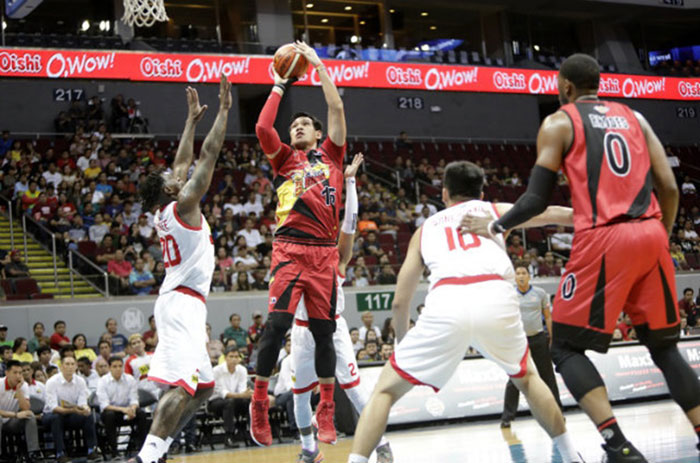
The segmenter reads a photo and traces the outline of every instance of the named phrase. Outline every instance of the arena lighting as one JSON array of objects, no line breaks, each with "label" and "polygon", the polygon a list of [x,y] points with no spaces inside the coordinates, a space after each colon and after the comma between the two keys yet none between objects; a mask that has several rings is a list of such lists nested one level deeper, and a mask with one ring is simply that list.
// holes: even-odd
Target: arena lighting
[{"label": "arena lighting", "polygon": [[102,21],[100,21],[99,26],[99,30],[102,31],[109,31],[111,26],[110,22],[106,20]]},{"label": "arena lighting", "polygon": [[429,51],[430,49],[430,45],[426,44],[424,44],[419,48],[423,51]]},{"label": "arena lighting", "polygon": [[324,18],[320,20],[322,21],[320,22],[324,23],[328,23],[329,19],[328,18]]},{"label": "arena lighting", "polygon": [[430,30],[435,30],[438,28],[435,26],[430,26]]},{"label": "arena lighting", "polygon": [[90,22],[87,20],[82,21],[81,30],[85,32],[86,31],[90,28]]},{"label": "arena lighting", "polygon": [[348,5],[344,7],[345,12],[346,11],[348,11],[352,10],[352,6]]},{"label": "arena lighting", "polygon": [[7,23],[4,21],[2,21],[2,28],[4,31],[7,27]]},{"label": "arena lighting", "polygon": [[363,20],[362,22],[361,20],[359,24],[361,25],[365,25],[366,23],[367,22]]},{"label": "arena lighting", "polygon": [[425,12],[421,12],[421,16],[423,17],[427,17],[429,14],[430,13],[423,11]]},{"label": "arena lighting", "polygon": [[312,3],[307,3],[306,6],[306,8],[313,8],[314,6],[314,4]]},{"label": "arena lighting", "polygon": [[540,51],[540,49],[539,45],[534,45],[533,47],[535,51]]},{"label": "arena lighting", "polygon": [[357,43],[359,41],[359,37],[355,35],[352,35],[350,39],[350,42],[353,43]]},{"label": "arena lighting", "polygon": [[389,12],[393,14],[394,12],[395,14],[395,9],[390,9]]}]

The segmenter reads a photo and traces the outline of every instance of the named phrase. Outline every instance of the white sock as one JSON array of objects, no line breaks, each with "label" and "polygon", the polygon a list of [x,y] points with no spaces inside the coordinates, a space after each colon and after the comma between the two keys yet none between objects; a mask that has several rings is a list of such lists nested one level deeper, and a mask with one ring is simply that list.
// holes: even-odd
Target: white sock
[{"label": "white sock", "polygon": [[354,454],[350,454],[348,458],[348,463],[368,463],[368,457],[365,457],[360,455]]},{"label": "white sock", "polygon": [[166,447],[164,453],[167,453],[171,445],[174,441],[174,438],[169,436],[165,440]]},{"label": "white sock", "polygon": [[317,445],[314,438],[313,432],[310,433],[306,435],[302,434],[301,433],[301,437],[302,449],[311,452],[315,451],[317,447]]},{"label": "white sock", "polygon": [[361,414],[364,408],[369,401],[370,395],[361,384],[357,386],[353,387],[345,390],[346,395],[353,405],[358,414]]},{"label": "white sock", "polygon": [[148,434],[141,450],[138,455],[144,463],[157,463],[158,459],[167,451],[166,441],[152,434]]},{"label": "white sock", "polygon": [[556,446],[563,460],[563,463],[570,463],[580,461],[579,457],[574,445],[568,432],[564,432],[564,433],[560,435],[553,438],[554,443]]}]

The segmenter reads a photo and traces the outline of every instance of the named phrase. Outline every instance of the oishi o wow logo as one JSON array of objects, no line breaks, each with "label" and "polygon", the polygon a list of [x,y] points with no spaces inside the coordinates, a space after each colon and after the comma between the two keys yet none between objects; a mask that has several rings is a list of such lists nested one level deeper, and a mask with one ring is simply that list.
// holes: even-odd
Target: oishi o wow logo
[{"label": "oishi o wow logo", "polygon": [[7,73],[15,73],[32,74],[39,73],[42,69],[41,56],[37,54],[35,55],[28,53],[21,54],[6,52],[0,52],[0,72]]},{"label": "oishi o wow logo", "polygon": [[700,82],[690,82],[681,80],[678,84],[678,90],[681,96],[685,98],[695,98],[700,97]]},{"label": "oishi o wow logo", "polygon": [[386,78],[388,83],[392,85],[403,85],[420,86],[422,82],[422,75],[420,69],[412,68],[403,68],[395,66],[389,66],[386,71]]},{"label": "oishi o wow logo", "polygon": [[168,58],[164,59],[150,57],[146,57],[141,60],[140,66],[141,74],[145,77],[179,78],[183,73],[181,60]]},{"label": "oishi o wow logo", "polygon": [[525,74],[516,72],[511,73],[498,71],[493,74],[493,82],[496,88],[500,90],[525,90],[527,87],[525,79]]}]

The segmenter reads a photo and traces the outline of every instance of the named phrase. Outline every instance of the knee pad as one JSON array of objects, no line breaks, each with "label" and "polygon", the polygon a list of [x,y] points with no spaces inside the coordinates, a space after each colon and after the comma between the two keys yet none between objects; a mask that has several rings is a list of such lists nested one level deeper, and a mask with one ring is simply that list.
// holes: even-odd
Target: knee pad
[{"label": "knee pad", "polygon": [[556,370],[561,374],[568,389],[577,402],[593,389],[604,385],[603,381],[595,367],[582,350],[570,347],[566,341],[554,340],[551,352],[553,360],[556,366]]},{"label": "knee pad", "polygon": [[311,330],[315,343],[315,365],[316,373],[319,378],[325,378],[334,377],[335,373],[336,357],[333,340],[333,332],[328,333],[328,332],[317,330]]},{"label": "knee pad", "polygon": [[293,321],[293,315],[286,312],[272,312],[269,316],[259,346],[258,362],[256,368],[258,375],[265,377],[269,377],[273,370],[285,335],[288,330],[291,326]]},{"label": "knee pad", "polygon": [[657,348],[650,348],[650,353],[653,361],[663,373],[669,389],[670,394],[674,401],[682,408],[685,413],[700,405],[700,383],[695,373],[679,352],[675,345],[671,347]]}]

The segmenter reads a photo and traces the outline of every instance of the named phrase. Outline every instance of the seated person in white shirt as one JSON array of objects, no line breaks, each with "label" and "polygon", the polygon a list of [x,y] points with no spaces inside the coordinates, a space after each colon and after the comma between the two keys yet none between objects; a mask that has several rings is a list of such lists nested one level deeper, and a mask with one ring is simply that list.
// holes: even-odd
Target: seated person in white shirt
[{"label": "seated person in white shirt", "polygon": [[[23,380],[28,387],[29,391],[28,395],[29,399],[35,398],[41,400],[42,404],[45,403],[45,399],[44,394],[45,386],[43,383],[37,382],[34,378],[34,374],[35,372],[32,368],[30,363],[26,362],[22,362],[21,364]],[[41,375],[43,375],[43,370],[39,369],[37,371],[41,371]]]},{"label": "seated person in white shirt", "polygon": [[[39,400],[44,404],[46,399],[45,395],[47,376],[41,368],[36,369],[31,371],[31,380],[32,381],[28,382],[30,400],[35,399]],[[37,416],[40,417],[41,413]]]},{"label": "seated person in white shirt", "polygon": [[107,448],[103,451],[110,454],[116,459],[118,455],[117,444],[118,428],[127,425],[132,426],[127,452],[139,449],[142,445],[148,431],[147,415],[139,406],[138,391],[138,381],[130,375],[124,373],[123,359],[113,356],[109,361],[109,372],[99,379],[97,389],[97,398],[101,413],[101,419],[104,425],[107,438]]},{"label": "seated person in white shirt", "polygon": [[217,416],[223,417],[226,435],[225,445],[230,448],[238,446],[235,442],[236,437],[245,435],[245,420],[248,414],[248,409],[253,392],[248,386],[247,381],[248,377],[246,368],[241,365],[241,356],[236,346],[230,346],[225,349],[225,363],[218,365],[213,369],[215,382],[214,392],[208,403],[208,409]]},{"label": "seated person in white shirt", "polygon": [[89,390],[90,394],[96,392],[98,380],[100,379],[98,374],[92,369],[91,360],[87,357],[81,357],[77,362],[77,366],[78,370],[77,375],[84,379]]},{"label": "seated person in white shirt", "polygon": [[573,241],[573,234],[566,232],[564,226],[559,226],[556,233],[553,234],[550,239],[553,250],[561,254],[568,256],[571,250]]},{"label": "seated person in white shirt", "polygon": [[24,382],[21,363],[15,360],[8,360],[6,364],[5,378],[0,378],[0,434],[4,433],[21,435],[25,436],[28,455],[25,461],[32,463],[40,458],[37,424],[34,414],[30,411],[29,390],[28,385]]},{"label": "seated person in white shirt", "polygon": [[239,231],[238,235],[245,237],[247,246],[252,249],[256,247],[263,242],[263,238],[258,230],[254,228],[254,222],[251,218],[247,218],[245,222],[245,228]]},{"label": "seated person in white shirt", "polygon": [[294,412],[294,395],[292,390],[293,386],[293,379],[294,369],[291,355],[289,355],[291,348],[291,338],[287,337],[283,351],[286,351],[287,355],[281,360],[278,378],[274,389],[275,403],[286,410],[289,421],[290,429],[295,435],[297,432],[297,427]]},{"label": "seated person in white shirt", "polygon": [[76,375],[77,363],[73,357],[65,356],[61,360],[60,372],[49,379],[46,385],[46,401],[42,423],[46,428],[51,430],[58,463],[67,463],[72,460],[65,454],[64,429],[81,429],[83,433],[83,438],[88,451],[87,460],[92,461],[100,460],[96,448],[96,436],[94,416],[87,402],[89,392],[84,379]]}]

